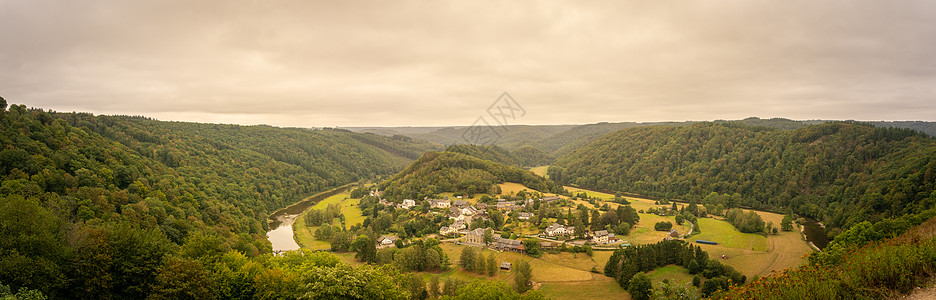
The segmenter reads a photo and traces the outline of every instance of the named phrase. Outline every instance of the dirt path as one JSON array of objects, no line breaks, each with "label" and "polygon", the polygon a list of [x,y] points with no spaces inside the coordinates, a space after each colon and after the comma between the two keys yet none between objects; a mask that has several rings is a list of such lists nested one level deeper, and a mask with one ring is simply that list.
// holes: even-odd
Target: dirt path
[{"label": "dirt path", "polygon": [[936,279],[931,279],[928,284],[923,287],[915,288],[909,295],[905,295],[897,297],[894,299],[911,300],[927,300],[936,299]]}]

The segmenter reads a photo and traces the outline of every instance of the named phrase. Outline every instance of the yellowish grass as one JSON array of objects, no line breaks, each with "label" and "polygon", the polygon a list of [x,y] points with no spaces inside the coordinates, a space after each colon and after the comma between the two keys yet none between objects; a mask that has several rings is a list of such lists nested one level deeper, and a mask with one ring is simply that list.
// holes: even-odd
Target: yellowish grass
[{"label": "yellowish grass", "polygon": [[542,176],[540,177],[548,178],[547,173],[548,168],[549,166],[547,164],[546,166],[542,166],[531,168],[530,171],[537,175]]},{"label": "yellowish grass", "polygon": [[683,267],[675,265],[670,265],[658,268],[648,273],[648,274],[656,286],[665,279],[669,279],[671,283],[672,282],[680,283],[680,284],[692,281],[693,275],[690,275],[687,269]]},{"label": "yellowish grass", "polygon": [[767,238],[760,234],[750,233],[743,233],[739,231],[733,226],[727,222],[710,218],[699,218],[698,222],[701,228],[701,234],[691,237],[690,240],[695,240],[702,239],[716,242],[726,247],[759,251],[767,251]]},{"label": "yellowish grass", "polygon": [[314,232],[319,227],[307,227],[305,219],[308,214],[303,213],[294,221],[293,226],[294,238],[299,246],[303,249],[316,250],[331,250],[330,243],[323,241],[316,240],[314,237]]},{"label": "yellowish grass", "polygon": [[596,280],[573,282],[554,282],[544,283],[539,290],[545,296],[551,299],[632,299],[629,295],[616,281],[611,278],[603,276],[596,276]]},{"label": "yellowish grass", "polygon": [[501,195],[514,194],[515,194],[520,191],[526,190],[526,191],[530,192],[535,191],[523,185],[518,183],[509,182],[505,182],[497,185],[501,188]]}]

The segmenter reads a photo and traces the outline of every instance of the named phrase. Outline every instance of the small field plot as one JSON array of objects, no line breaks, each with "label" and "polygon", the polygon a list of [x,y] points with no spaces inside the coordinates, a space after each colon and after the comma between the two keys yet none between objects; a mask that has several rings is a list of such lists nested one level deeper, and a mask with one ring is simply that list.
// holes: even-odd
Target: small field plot
[{"label": "small field plot", "polygon": [[640,218],[639,222],[636,227],[631,229],[630,235],[618,237],[631,243],[632,245],[637,244],[647,244],[656,243],[663,240],[665,237],[669,236],[668,231],[657,231],[653,228],[655,224],[662,221],[668,221],[673,224],[673,228],[677,230],[682,234],[687,233],[689,229],[688,222],[684,222],[683,225],[677,225],[675,221],[675,216],[661,216],[649,214],[639,214]]},{"label": "small field plot", "polygon": [[515,194],[520,191],[526,190],[528,192],[534,192],[535,190],[529,188],[521,184],[517,183],[509,182],[505,182],[497,185],[501,188],[501,195]]},{"label": "small field plot", "polygon": [[702,240],[714,241],[726,247],[741,249],[760,251],[767,251],[767,240],[763,235],[751,233],[743,233],[739,231],[733,226],[727,222],[708,218],[699,218],[698,222],[701,228],[701,233],[690,238],[689,241]]},{"label": "small field plot", "polygon": [[347,193],[340,193],[324,199],[309,209],[325,210],[328,205],[335,204],[340,204],[342,213],[345,217],[346,226],[350,227],[351,226],[362,223],[365,219],[359,207],[359,203],[360,199],[348,198],[351,195]]},{"label": "small field plot", "polygon": [[590,197],[596,197],[600,199],[605,201],[609,201],[609,202],[614,200],[614,195],[610,194],[593,191],[572,187],[567,186],[563,187],[574,195],[584,192]]},{"label": "small field plot", "polygon": [[299,246],[303,249],[314,250],[331,250],[330,242],[316,240],[314,237],[314,233],[319,227],[307,227],[305,219],[308,214],[304,213],[297,217],[292,226],[294,234],[294,238]]},{"label": "small field plot", "polygon": [[544,283],[539,290],[545,296],[551,299],[631,299],[626,290],[619,286],[617,282],[609,277],[601,276],[596,276],[595,280],[579,282],[556,282]]},{"label": "small field plot", "polygon": [[649,276],[656,286],[665,279],[669,279],[670,282],[677,282],[681,284],[692,281],[693,275],[690,275],[687,269],[683,267],[675,265],[670,265],[658,268],[648,273]]},{"label": "small field plot", "polygon": [[548,166],[542,166],[531,168],[530,171],[537,175],[542,176],[540,177],[548,178],[547,173],[548,167],[550,166],[546,165]]}]

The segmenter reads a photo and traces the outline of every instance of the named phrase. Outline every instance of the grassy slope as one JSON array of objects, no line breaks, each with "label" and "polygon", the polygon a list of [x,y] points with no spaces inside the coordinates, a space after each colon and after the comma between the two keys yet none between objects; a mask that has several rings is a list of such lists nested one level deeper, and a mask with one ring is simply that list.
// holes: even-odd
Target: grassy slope
[{"label": "grassy slope", "polygon": [[547,172],[547,170],[549,166],[548,165],[546,166],[542,166],[536,167],[529,169],[535,174],[544,177],[548,179]]},{"label": "grassy slope", "polygon": [[[629,299],[625,291],[612,279],[599,274],[589,272],[592,267],[596,267],[600,264],[596,259],[605,259],[601,264],[606,263],[607,257],[603,256],[590,257],[582,253],[545,254],[540,258],[534,258],[510,252],[493,252],[486,249],[483,254],[496,253],[496,258],[498,263],[505,261],[512,262],[524,260],[529,262],[533,270],[532,280],[539,283],[543,283],[541,290],[546,296],[555,299]],[[487,279],[508,280],[513,275],[502,271],[494,278],[463,271],[457,265],[462,249],[467,246],[446,243],[441,245],[456,270],[438,274],[444,278],[449,276],[466,280],[477,279]],[[596,254],[602,252],[596,250]]]},{"label": "grassy slope", "polygon": [[701,218],[697,221],[702,229],[702,234],[691,237],[689,241],[702,240],[706,240],[718,242],[719,244],[730,248],[747,249],[761,251],[766,251],[767,245],[767,238],[760,234],[748,233],[743,233],[739,231],[733,226],[727,222],[709,218]]},{"label": "grassy slope", "polygon": [[533,189],[528,188],[525,186],[519,183],[507,182],[503,183],[497,185],[501,188],[501,194],[515,194],[520,191],[525,190],[529,192],[534,191]]}]

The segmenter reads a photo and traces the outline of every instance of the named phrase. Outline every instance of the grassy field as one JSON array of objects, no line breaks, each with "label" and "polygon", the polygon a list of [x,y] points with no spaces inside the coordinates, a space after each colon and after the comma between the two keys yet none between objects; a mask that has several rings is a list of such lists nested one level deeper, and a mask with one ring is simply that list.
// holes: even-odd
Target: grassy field
[{"label": "grassy field", "polygon": [[558,282],[544,283],[539,290],[542,294],[551,299],[631,299],[630,295],[622,288],[612,278],[601,276],[600,279],[582,282]]},{"label": "grassy field", "polygon": [[358,206],[360,199],[347,198],[351,195],[347,193],[340,193],[327,198],[321,201],[309,209],[325,210],[326,207],[331,204],[340,203],[342,212],[345,216],[346,224],[349,227],[363,222],[365,218]]},{"label": "grassy field", "polygon": [[[799,233],[798,227],[791,231],[765,237],[759,234],[749,234],[740,232],[727,222],[711,218],[701,218],[699,222],[701,229],[701,234],[691,237],[689,242],[699,239],[717,241],[721,245],[699,245],[714,258],[718,258],[724,263],[733,267],[749,277],[756,275],[767,275],[772,272],[802,265],[805,261],[804,257],[813,251]],[[663,218],[674,222],[674,217],[663,217],[647,214],[639,214],[641,218],[639,222],[629,235],[621,238],[635,244],[654,243],[665,237],[665,233],[653,231],[652,225]],[[636,210],[646,210],[652,207],[669,207],[669,205],[656,205],[653,200],[630,197],[625,197]],[[767,222],[772,222],[778,227],[784,216],[775,213],[754,211]],[[585,192],[591,197],[597,197],[604,200],[613,200],[613,195],[574,188],[565,187],[574,193]],[[601,254],[596,253],[596,257],[606,255],[598,266],[601,270],[611,253]],[[688,226],[675,226],[682,234],[687,232]],[[583,201],[575,201],[577,206],[579,202],[591,208],[591,205]],[[619,204],[613,203],[608,204],[613,210]],[[720,259],[722,255],[726,255],[726,259]]]},{"label": "grassy field", "polygon": [[327,250],[331,249],[330,243],[323,241],[316,240],[314,237],[314,232],[319,227],[309,227],[305,225],[306,223],[305,218],[307,214],[303,213],[294,221],[293,226],[294,238],[299,246],[303,249],[316,250]]},{"label": "grassy field", "polygon": [[688,240],[694,241],[699,239],[713,241],[730,248],[747,249],[758,251],[767,251],[767,238],[760,234],[748,233],[743,233],[739,231],[733,226],[725,221],[716,220],[711,218],[700,218],[698,221],[702,233],[694,236]]},{"label": "grassy field", "polygon": [[692,281],[693,275],[690,275],[687,269],[683,267],[675,265],[668,265],[654,270],[648,273],[651,279],[656,285],[663,281],[664,279],[668,279],[672,282],[684,283]]},{"label": "grassy field", "polygon": [[618,238],[626,240],[632,244],[644,244],[655,243],[661,241],[668,236],[668,232],[654,230],[653,226],[657,223],[663,221],[668,221],[672,223],[674,229],[676,229],[683,234],[687,233],[689,229],[688,222],[684,222],[683,225],[676,225],[675,216],[661,216],[650,214],[637,214],[641,217],[639,223],[633,228],[628,236],[620,237]]},{"label": "grassy field", "polygon": [[[313,250],[328,250],[331,248],[328,242],[314,239],[314,233],[319,227],[306,227],[305,218],[308,211],[313,209],[320,210],[325,210],[328,205],[337,203],[341,204],[341,210],[345,217],[346,226],[350,227],[357,224],[363,223],[366,217],[362,215],[360,208],[358,206],[360,199],[356,199],[348,198],[349,193],[340,193],[322,200],[302,213],[293,223],[294,238],[301,248]],[[340,224],[336,219],[333,224],[337,225]]]},{"label": "grassy field", "polygon": [[504,195],[511,194],[515,194],[520,191],[525,190],[529,192],[535,191],[532,189],[528,188],[522,184],[510,182],[506,182],[497,185],[501,188],[501,194]]},{"label": "grassy field", "polygon": [[[496,253],[497,262],[515,262],[521,260],[529,262],[533,270],[532,280],[543,284],[541,290],[546,296],[555,299],[593,299],[597,298],[628,299],[625,291],[612,279],[599,274],[588,272],[594,267],[598,267],[600,259],[602,265],[606,262],[610,252],[595,251],[596,257],[590,257],[583,253],[544,254],[541,258],[535,258],[510,252],[494,252],[486,249],[483,254]],[[457,268],[458,262],[462,249],[469,246],[446,243],[441,246],[452,264],[456,269],[437,276],[458,278],[468,280],[473,279],[504,280],[509,279],[511,275],[506,272],[499,272],[495,278],[465,272]],[[579,292],[575,292],[578,288]]]},{"label": "grassy field", "polygon": [[542,166],[531,168],[530,171],[537,175],[541,176],[548,179],[547,172],[547,170],[549,166],[548,165],[546,166]]}]

